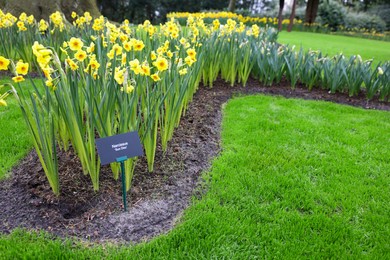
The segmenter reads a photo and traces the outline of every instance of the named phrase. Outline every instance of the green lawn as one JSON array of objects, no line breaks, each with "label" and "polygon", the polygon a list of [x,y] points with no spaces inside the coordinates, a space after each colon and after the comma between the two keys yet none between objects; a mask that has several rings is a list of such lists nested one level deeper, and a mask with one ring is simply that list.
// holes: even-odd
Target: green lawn
[{"label": "green lawn", "polygon": [[278,36],[278,42],[284,44],[295,45],[298,50],[301,46],[305,50],[321,50],[323,54],[327,54],[332,56],[341,52],[348,57],[350,56],[360,54],[363,60],[374,59],[374,63],[388,61],[390,60],[390,42],[366,39],[361,38],[326,34],[303,32],[294,32],[289,33],[285,31],[281,31]]},{"label": "green lawn", "polygon": [[[7,98],[8,107],[0,107],[0,179],[2,179],[9,171],[13,165],[14,165],[30,151],[33,145],[31,141],[31,137],[16,99],[12,95]],[[19,84],[24,88],[32,88],[31,83],[27,80]],[[7,83],[11,83],[11,81],[7,79],[0,79],[0,85]],[[2,88],[0,93],[2,93],[10,88],[9,87]],[[37,83],[41,80],[33,80]]]},{"label": "green lawn", "polygon": [[18,231],[0,238],[0,257],[5,259],[19,257],[48,259],[52,258],[95,259],[105,258],[128,259],[231,259],[270,258],[299,259],[303,258],[322,259],[388,259],[390,255],[390,195],[389,191],[390,175],[390,152],[388,148],[390,127],[389,112],[372,111],[324,102],[264,96],[238,97],[230,101],[224,109],[222,140],[222,153],[213,161],[211,170],[203,175],[210,188],[201,200],[194,200],[190,208],[186,210],[180,224],[174,230],[147,243],[134,246],[92,246],[77,242],[56,240],[45,234],[35,234]]}]

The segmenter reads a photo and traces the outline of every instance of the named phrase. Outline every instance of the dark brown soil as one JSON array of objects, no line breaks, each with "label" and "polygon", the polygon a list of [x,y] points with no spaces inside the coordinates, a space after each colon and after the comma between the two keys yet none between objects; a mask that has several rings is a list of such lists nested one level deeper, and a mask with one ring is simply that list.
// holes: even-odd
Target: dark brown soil
[{"label": "dark brown soil", "polygon": [[200,179],[200,174],[210,166],[210,161],[219,151],[221,112],[221,107],[231,96],[246,94],[262,93],[307,99],[326,100],[369,109],[390,110],[390,104],[377,101],[366,101],[363,94],[357,97],[349,97],[344,94],[330,94],[325,91],[317,89],[309,91],[299,86],[293,91],[286,81],[267,88],[251,78],[245,88],[241,86],[230,87],[223,80],[217,80],[212,89],[201,86],[182,121],[169,145],[167,152],[163,153],[159,147],[157,152],[154,173],[148,173],[145,160],[141,158],[137,164],[131,190],[128,195],[129,212],[123,212],[120,180],[114,180],[108,167],[103,168],[100,176],[100,189],[98,193],[93,192],[89,177],[83,175],[80,163],[71,151],[59,154],[61,194],[57,199],[52,193],[35,152],[31,152],[13,171],[12,177],[0,183],[0,233],[8,233],[17,227],[48,231],[61,237],[76,237],[98,242],[110,241],[115,242],[139,242],[170,230],[180,218],[182,212],[188,205],[192,195],[201,196],[202,192],[200,188],[196,189]]}]

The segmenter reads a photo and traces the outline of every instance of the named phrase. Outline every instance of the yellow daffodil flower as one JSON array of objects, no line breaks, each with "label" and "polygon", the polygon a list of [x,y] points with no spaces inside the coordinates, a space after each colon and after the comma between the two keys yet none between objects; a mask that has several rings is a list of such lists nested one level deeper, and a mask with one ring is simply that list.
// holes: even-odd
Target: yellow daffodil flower
[{"label": "yellow daffodil flower", "polygon": [[66,58],[66,61],[71,69],[72,70],[74,71],[78,69],[79,68],[77,64],[72,60],[68,58],[67,60]]},{"label": "yellow daffodil flower", "polygon": [[182,75],[184,75],[188,73],[188,72],[187,68],[186,68],[179,70],[179,74]]},{"label": "yellow daffodil flower", "polygon": [[119,85],[122,85],[124,81],[124,77],[125,69],[119,70],[121,69],[117,68],[115,70],[114,78]]},{"label": "yellow daffodil flower", "polygon": [[166,59],[163,57],[158,57],[154,63],[153,61],[153,65],[160,71],[164,71],[168,69],[168,63],[167,59]]},{"label": "yellow daffodil flower", "polygon": [[123,47],[127,52],[131,51],[132,47],[132,43],[128,41],[124,41],[123,43]]},{"label": "yellow daffodil flower", "polygon": [[158,74],[156,73],[155,73],[150,76],[153,80],[154,81],[156,82],[160,80],[160,78]]},{"label": "yellow daffodil flower", "polygon": [[10,62],[9,60],[2,56],[0,56],[0,70],[8,70],[8,66]]},{"label": "yellow daffodil flower", "polygon": [[191,57],[194,61],[196,58],[196,53],[195,49],[191,48],[189,49],[187,49],[186,53],[187,53],[189,57]]},{"label": "yellow daffodil flower", "polygon": [[143,73],[141,74],[148,76],[150,75],[150,67],[147,65],[142,65],[141,68]]},{"label": "yellow daffodil flower", "polygon": [[134,44],[134,51],[142,51],[142,50],[145,46],[142,40],[137,40]]},{"label": "yellow daffodil flower", "polygon": [[23,76],[18,75],[18,76],[13,77],[12,80],[16,83],[21,82],[25,80]]},{"label": "yellow daffodil flower", "polygon": [[129,93],[133,92],[134,88],[134,86],[132,86],[131,84],[125,87],[121,87],[120,91],[121,89],[122,93],[123,91],[128,94],[131,94]]},{"label": "yellow daffodil flower", "polygon": [[72,37],[68,43],[69,47],[72,51],[76,51],[81,50],[81,49],[83,46],[84,45],[82,41],[78,38]]},{"label": "yellow daffodil flower", "polygon": [[153,50],[150,55],[152,61],[157,59],[157,56],[155,52]]},{"label": "yellow daffodil flower", "polygon": [[87,53],[83,50],[79,50],[74,54],[74,58],[81,62],[82,62],[86,59],[87,55]]},{"label": "yellow daffodil flower", "polygon": [[87,52],[90,53],[94,52],[95,48],[95,44],[92,42],[91,42],[89,47],[87,47]]},{"label": "yellow daffodil flower", "polygon": [[19,63],[18,61],[15,68],[17,73],[17,74],[26,75],[28,73],[29,65],[28,63],[23,63],[23,61],[19,61]]}]

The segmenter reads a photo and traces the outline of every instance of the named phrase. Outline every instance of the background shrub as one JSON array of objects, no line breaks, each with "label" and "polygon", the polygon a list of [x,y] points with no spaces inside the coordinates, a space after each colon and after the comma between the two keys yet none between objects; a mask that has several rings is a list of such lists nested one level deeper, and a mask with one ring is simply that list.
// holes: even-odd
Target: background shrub
[{"label": "background shrub", "polygon": [[380,5],[374,6],[370,9],[368,13],[370,14],[379,16],[385,23],[386,25],[386,30],[389,31],[390,31],[390,4],[383,4],[385,5]]},{"label": "background shrub", "polygon": [[382,32],[386,30],[386,22],[377,15],[372,15],[365,13],[357,13],[351,12],[346,14],[345,19],[345,26],[344,26],[347,30],[351,30],[355,28],[362,29],[374,30],[378,32]]},{"label": "background shrub", "polygon": [[319,22],[323,25],[327,25],[331,30],[335,31],[340,27],[338,26],[343,26],[345,23],[346,12],[344,7],[339,3],[334,1],[330,1],[328,2],[324,2],[319,6],[318,15]]}]

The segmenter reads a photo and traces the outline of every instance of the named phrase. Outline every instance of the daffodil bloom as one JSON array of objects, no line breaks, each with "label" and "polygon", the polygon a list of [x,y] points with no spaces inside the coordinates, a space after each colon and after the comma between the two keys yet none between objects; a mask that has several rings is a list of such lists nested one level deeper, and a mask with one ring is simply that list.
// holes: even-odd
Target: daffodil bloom
[{"label": "daffodil bloom", "polygon": [[119,85],[122,85],[124,81],[124,77],[125,69],[119,70],[121,69],[117,68],[115,70],[114,78]]},{"label": "daffodil bloom", "polygon": [[2,56],[0,56],[0,70],[8,70],[8,66],[10,62],[9,60]]},{"label": "daffodil bloom", "polygon": [[133,92],[134,88],[134,86],[132,86],[131,84],[125,87],[121,87],[120,91],[121,89],[122,93],[123,91],[128,94],[132,92]]},{"label": "daffodil bloom", "polygon": [[45,81],[45,85],[49,87],[52,87],[53,85],[53,83],[51,79],[49,81],[49,79]]},{"label": "daffodil bloom", "polygon": [[384,73],[382,68],[380,67],[378,67],[378,73],[379,75],[383,75]]},{"label": "daffodil bloom", "polygon": [[31,25],[32,24],[34,23],[34,17],[35,16],[31,15],[29,17],[28,15],[27,22],[27,23]]},{"label": "daffodil bloom", "polygon": [[189,56],[188,55],[185,59],[185,61],[188,66],[192,66],[192,65],[196,60],[193,59]]},{"label": "daffodil bloom", "polygon": [[166,40],[164,43],[164,51],[166,52],[168,49],[170,45],[170,41]]},{"label": "daffodil bloom", "polygon": [[66,61],[70,67],[72,71],[73,70],[74,71],[78,69],[79,68],[77,64],[72,60],[68,58],[67,60],[66,58]]},{"label": "daffodil bloom", "polygon": [[74,54],[74,58],[81,62],[82,62],[86,59],[87,55],[87,53],[83,50],[79,50]]},{"label": "daffodil bloom", "polygon": [[141,66],[140,65],[138,66],[133,69],[132,69],[137,76],[139,74],[143,75],[144,73]]},{"label": "daffodil bloom", "polygon": [[258,37],[260,33],[260,30],[259,25],[258,27],[255,23],[253,26],[252,24],[252,35],[257,38]]},{"label": "daffodil bloom", "polygon": [[187,68],[186,68],[179,70],[179,74],[182,75],[188,74],[186,73],[188,72]]},{"label": "daffodil bloom", "polygon": [[23,22],[25,22],[27,19],[27,14],[24,12],[22,12],[19,17],[19,20]]},{"label": "daffodil bloom", "polygon": [[83,46],[84,45],[82,41],[78,38],[72,37],[68,43],[69,47],[72,51],[76,51],[80,50]]},{"label": "daffodil bloom", "polygon": [[22,61],[18,61],[20,62],[17,62],[15,69],[16,69],[17,74],[26,75],[28,72],[29,64],[27,63],[23,63]]},{"label": "daffodil bloom", "polygon": [[182,43],[182,45],[186,44],[187,40],[186,39],[182,37],[179,41],[181,45]]},{"label": "daffodil bloom", "polygon": [[131,51],[132,47],[132,43],[128,41],[124,41],[126,42],[123,42],[123,47],[127,52]]},{"label": "daffodil bloom", "polygon": [[96,71],[100,66],[99,62],[93,57],[90,61],[86,69],[85,68],[85,72],[89,73],[87,72],[89,72],[89,67],[91,70],[92,71]]},{"label": "daffodil bloom", "polygon": [[171,37],[174,39],[178,38],[179,35],[177,31],[175,31],[171,33]]},{"label": "daffodil bloom", "polygon": [[148,27],[148,32],[150,37],[151,37],[157,32],[157,28],[152,25]]},{"label": "daffodil bloom", "polygon": [[44,56],[44,57],[52,55],[52,51],[48,49],[42,49],[38,51],[38,56]]},{"label": "daffodil bloom", "polygon": [[91,42],[89,47],[87,47],[87,52],[90,53],[94,52],[95,48],[95,44],[92,42]]},{"label": "daffodil bloom", "polygon": [[57,12],[54,13],[49,16],[51,17],[49,17],[53,24],[61,30],[59,31],[62,31],[64,27],[64,25],[61,13],[57,11]]},{"label": "daffodil bloom", "polygon": [[116,54],[116,58],[117,57],[122,54],[122,47],[117,44],[114,44],[111,50],[107,53],[107,57],[110,59],[113,59]]},{"label": "daffodil bloom", "polygon": [[53,83],[52,79],[49,79],[45,81],[45,85],[51,90],[53,91],[56,90],[56,87]]},{"label": "daffodil bloom", "polygon": [[140,65],[140,63],[138,59],[135,59],[129,62],[129,64],[131,69],[133,69]]},{"label": "daffodil bloom", "polygon": [[73,19],[77,17],[77,14],[74,12],[72,12],[71,16]]},{"label": "daffodil bloom", "polygon": [[100,31],[104,29],[104,18],[97,18],[99,19],[95,19],[93,24],[92,29],[95,31]]},{"label": "daffodil bloom", "polygon": [[39,30],[42,34],[43,33],[48,29],[48,25],[46,21],[42,19],[41,19],[39,23]]},{"label": "daffodil bloom", "polygon": [[124,54],[122,54],[121,63],[123,65],[125,65],[126,64],[127,56]]},{"label": "daffodil bloom", "polygon": [[114,50],[117,56],[121,54],[122,54],[122,47],[118,44],[114,44],[112,48],[113,52]]},{"label": "daffodil bloom", "polygon": [[3,106],[7,106],[7,102],[3,99],[0,99],[0,107]]},{"label": "daffodil bloom", "polygon": [[38,52],[37,57],[37,61],[40,67],[43,68],[47,67],[49,63],[51,60],[51,56],[49,55],[43,55],[39,53],[41,52]]},{"label": "daffodil bloom", "polygon": [[150,75],[150,67],[147,65],[142,65],[141,69],[142,67],[142,71],[143,73],[141,74],[148,76]]},{"label": "daffodil bloom", "polygon": [[188,50],[186,51],[189,57],[190,56],[194,61],[196,58],[196,53],[195,49],[191,48],[190,49],[186,49]]},{"label": "daffodil bloom", "polygon": [[90,24],[91,20],[92,22],[92,17],[88,11],[87,11],[85,12],[84,13],[84,17],[87,24]]},{"label": "daffodil bloom", "polygon": [[18,76],[13,77],[12,80],[16,83],[21,82],[25,80],[23,76],[18,75]]},{"label": "daffodil bloom", "polygon": [[50,75],[53,71],[53,69],[47,66],[48,67],[42,68],[42,71],[47,79],[51,78],[50,77]]},{"label": "daffodil bloom", "polygon": [[134,45],[134,47],[133,45],[135,51],[142,51],[142,50],[145,46],[142,40],[137,40]]},{"label": "daffodil bloom", "polygon": [[122,43],[128,40],[128,36],[126,34],[122,33],[121,33],[119,37],[119,38]]},{"label": "daffodil bloom", "polygon": [[153,50],[150,55],[152,61],[155,60],[156,60],[157,56],[155,52]]},{"label": "daffodil bloom", "polygon": [[27,29],[25,26],[24,22],[23,21],[19,21],[18,20],[17,25],[19,29],[19,31],[26,31]]},{"label": "daffodil bloom", "polygon": [[156,81],[155,82],[160,80],[160,78],[158,74],[156,73],[152,74],[150,77],[154,80],[152,81]]},{"label": "daffodil bloom", "polygon": [[218,30],[220,28],[220,24],[219,19],[214,19],[213,22],[213,28],[214,30]]},{"label": "daffodil bloom", "polygon": [[160,46],[157,50],[157,54],[160,56],[164,54],[165,50],[165,48],[161,47]]},{"label": "daffodil bloom", "polygon": [[153,65],[160,71],[164,71],[168,69],[168,61],[163,57],[158,57],[156,61],[152,63],[154,64]]}]

